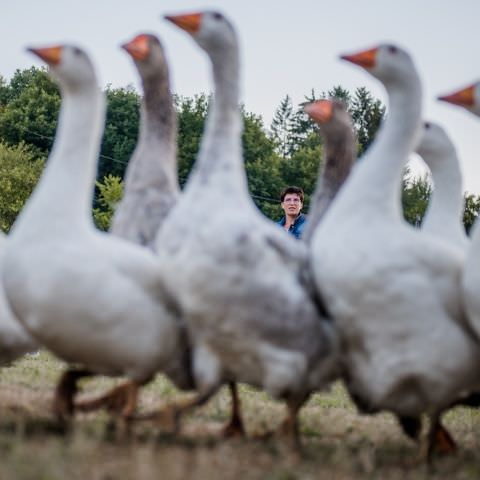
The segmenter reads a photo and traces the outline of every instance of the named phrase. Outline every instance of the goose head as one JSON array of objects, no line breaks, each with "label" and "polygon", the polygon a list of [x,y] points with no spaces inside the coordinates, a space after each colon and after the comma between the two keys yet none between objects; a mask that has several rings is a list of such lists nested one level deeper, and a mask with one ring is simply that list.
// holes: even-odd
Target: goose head
[{"label": "goose head", "polygon": [[353,129],[351,117],[346,108],[345,104],[339,100],[335,99],[331,100],[323,99],[309,103],[304,106],[304,110],[315,123],[320,126],[323,131],[332,135],[343,133],[347,129]]},{"label": "goose head", "polygon": [[386,86],[397,84],[406,80],[410,80],[411,76],[416,74],[416,70],[413,61],[408,53],[397,45],[391,44],[380,44],[379,46],[351,54],[341,55],[340,58],[360,66],[370,73],[373,76],[379,80]]},{"label": "goose head", "polygon": [[453,149],[453,145],[444,129],[438,124],[431,122],[424,122],[422,126],[420,141],[415,150],[422,158],[432,160],[438,159],[442,158],[443,154]]},{"label": "goose head", "polygon": [[438,97],[439,100],[447,102],[452,104],[461,106],[475,115],[480,117],[480,80],[474,83],[454,92],[450,94]]},{"label": "goose head", "polygon": [[212,56],[218,54],[236,47],[237,42],[236,35],[234,28],[230,22],[222,13],[215,11],[204,11],[194,13],[179,15],[167,15],[165,18],[190,34],[199,46]]},{"label": "goose head", "polygon": [[27,49],[48,64],[52,76],[56,79],[63,90],[74,92],[76,91],[83,90],[85,86],[97,86],[97,81],[94,67],[89,57],[85,51],[78,47],[73,45],[57,45],[53,46],[36,48],[31,47]]},{"label": "goose head", "polygon": [[164,76],[168,75],[167,69],[168,69],[164,50],[162,45],[158,38],[154,35],[146,33],[143,33],[136,36],[131,40],[121,46],[132,58],[136,66],[140,73],[142,78],[156,77],[162,72]]}]

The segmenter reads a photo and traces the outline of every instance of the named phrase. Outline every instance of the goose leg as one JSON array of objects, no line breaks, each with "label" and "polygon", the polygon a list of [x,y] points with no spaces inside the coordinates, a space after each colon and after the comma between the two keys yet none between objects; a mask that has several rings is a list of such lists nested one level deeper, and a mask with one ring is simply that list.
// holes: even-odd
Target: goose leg
[{"label": "goose leg", "polygon": [[238,393],[237,384],[234,382],[229,382],[228,386],[230,391],[232,404],[231,411],[231,415],[229,423],[223,428],[222,433],[224,437],[228,438],[238,436],[236,437],[241,437],[245,436],[245,431],[241,414],[241,408],[240,399]]},{"label": "goose leg", "polygon": [[446,455],[455,453],[457,449],[456,444],[449,432],[442,424],[440,418],[441,413],[437,413],[432,416],[428,428],[424,428],[419,438],[420,444],[420,449],[418,461],[416,463],[432,462],[434,454]]},{"label": "goose leg", "polygon": [[421,433],[422,426],[421,417],[413,417],[397,416],[397,419],[400,424],[404,433],[410,438],[418,441]]},{"label": "goose leg", "polygon": [[79,401],[75,403],[75,407],[78,411],[87,412],[91,412],[99,409],[104,408],[114,417],[111,421],[111,426],[116,434],[116,439],[128,438],[131,431],[131,422],[134,416],[138,401],[138,395],[141,384],[134,381],[128,381],[115,387],[105,394],[100,397],[92,399]]},{"label": "goose leg", "polygon": [[280,428],[280,432],[285,435],[289,438],[293,449],[298,452],[302,451],[301,450],[301,442],[300,435],[298,418],[298,414],[302,406],[305,402],[308,397],[287,399],[287,405],[288,413]]},{"label": "goose leg", "polygon": [[172,423],[172,433],[178,434],[180,430],[180,421],[182,416],[189,411],[199,406],[203,405],[217,392],[219,387],[215,386],[216,387],[211,387],[203,392],[198,394],[192,398],[185,399],[161,408],[155,411],[142,414],[138,414],[132,417],[132,421],[158,421],[163,423],[166,420]]},{"label": "goose leg", "polygon": [[137,405],[139,389],[141,385],[135,381],[128,381],[115,387],[105,394],[96,398],[78,401],[75,404],[75,409],[82,412],[91,412],[99,409],[104,408],[111,414],[127,419],[132,417]]},{"label": "goose leg", "polygon": [[65,425],[72,417],[75,409],[74,398],[78,390],[77,381],[81,378],[94,375],[93,373],[87,370],[70,369],[62,374],[58,383],[57,384],[53,401],[53,413],[61,424]]},{"label": "goose leg", "polygon": [[433,438],[429,450],[429,458],[434,454],[432,453],[437,453],[443,456],[448,455],[454,454],[458,448],[456,443],[451,435],[447,429],[442,424],[439,417],[435,420],[434,429],[432,434]]}]

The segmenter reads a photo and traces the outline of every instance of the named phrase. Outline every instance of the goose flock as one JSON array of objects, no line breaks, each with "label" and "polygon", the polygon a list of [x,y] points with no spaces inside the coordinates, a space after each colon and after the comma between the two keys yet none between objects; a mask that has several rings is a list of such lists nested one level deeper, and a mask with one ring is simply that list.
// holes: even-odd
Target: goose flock
[{"label": "goose flock", "polygon": [[[88,411],[105,407],[128,424],[165,414],[165,407],[140,416],[136,409],[139,390],[158,373],[166,374],[178,388],[195,392],[194,398],[168,406],[177,427],[181,414],[205,402],[224,385],[229,385],[233,401],[231,418],[224,430],[225,435],[245,435],[236,383],[250,384],[285,402],[288,411],[281,429],[295,445],[299,445],[298,412],[310,395],[341,379],[361,412],[392,411],[406,434],[419,442],[421,459],[456,450],[455,441],[440,420],[445,411],[480,391],[480,300],[476,293],[480,283],[480,227],[468,239],[462,225],[462,178],[454,143],[440,125],[422,120],[422,83],[412,56],[398,45],[385,44],[340,57],[364,70],[383,85],[388,95],[389,114],[362,160],[356,163],[356,143],[351,118],[340,100],[320,100],[305,105],[304,112],[318,125],[324,147],[324,165],[318,180],[303,241],[295,240],[258,211],[249,195],[242,154],[241,136],[239,39],[230,21],[216,10],[165,16],[167,21],[184,30],[207,55],[212,67],[214,90],[198,157],[183,192],[178,185],[176,155],[176,119],[163,45],[154,34],[141,34],[122,46],[132,58],[143,85],[139,141],[127,168],[124,197],[116,209],[110,233],[96,231],[90,214],[101,135],[105,119],[105,103],[91,59],[83,49],[69,44],[28,49],[47,63],[61,90],[62,102],[55,142],[43,175],[7,237],[2,236],[0,248],[0,363],[4,365],[42,346],[70,365],[57,384],[52,409],[60,422],[70,422],[75,410]],[[421,229],[414,229],[403,220],[400,191],[403,170],[411,152],[417,152],[431,169],[435,189]],[[78,378],[96,375],[124,376],[126,381],[98,398],[75,400]],[[480,87],[478,83],[439,98],[480,115]]]}]

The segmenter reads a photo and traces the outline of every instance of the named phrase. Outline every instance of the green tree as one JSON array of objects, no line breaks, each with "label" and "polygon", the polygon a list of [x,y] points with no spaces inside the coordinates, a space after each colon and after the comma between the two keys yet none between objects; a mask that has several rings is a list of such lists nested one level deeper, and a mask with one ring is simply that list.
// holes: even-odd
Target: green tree
[{"label": "green tree", "polygon": [[271,200],[277,198],[282,187],[282,179],[280,173],[280,158],[275,151],[275,143],[272,138],[268,136],[261,117],[252,113],[246,112],[242,106],[242,112],[244,123],[244,127],[242,140],[246,173],[247,177],[249,190],[256,205],[267,217],[274,218],[278,216],[277,202]]},{"label": "green tree", "polygon": [[43,170],[44,161],[40,159],[35,159],[31,151],[22,143],[16,146],[10,146],[0,143],[0,228],[5,232],[9,231],[18,214],[21,210],[36,184]]},{"label": "green tree", "polygon": [[138,135],[140,108],[140,95],[130,88],[112,88],[108,85],[106,89],[107,108],[104,133],[101,148],[101,155],[99,160],[98,173],[97,178],[102,179],[107,175],[111,174],[123,178],[128,161],[135,147]]},{"label": "green tree", "polygon": [[178,150],[177,159],[178,157],[178,172],[180,184],[183,186],[187,180],[189,174],[194,163],[200,146],[200,142],[203,134],[204,124],[208,109],[209,97],[202,93],[191,98],[177,95],[174,98],[177,112],[178,132],[177,136]]},{"label": "green tree", "polygon": [[463,221],[466,232],[470,235],[471,228],[477,220],[480,210],[480,197],[466,192],[464,195],[464,206]]},{"label": "green tree", "polygon": [[93,209],[93,217],[95,225],[101,230],[108,231],[110,227],[111,221],[117,205],[121,200],[123,196],[123,183],[121,177],[108,174],[101,182],[97,180],[96,185],[99,192],[97,202],[98,206]]},{"label": "green tree", "polygon": [[39,69],[32,67],[24,71],[17,70],[8,85],[2,85],[1,95],[3,106],[0,111],[0,140],[9,145],[15,145],[23,142],[29,145],[35,157],[43,158],[47,155],[51,148],[56,127],[60,103],[60,96],[58,88],[45,69]]},{"label": "green tree", "polygon": [[1,111],[2,107],[6,105],[8,101],[9,88],[6,80],[1,74],[0,77],[0,109]]},{"label": "green tree", "polygon": [[407,167],[404,175],[402,189],[402,202],[404,217],[410,224],[418,227],[421,225],[431,194],[431,186],[427,175],[420,177],[412,177],[410,170]]},{"label": "green tree", "polygon": [[296,113],[293,108],[292,102],[290,96],[286,95],[275,112],[273,119],[270,126],[271,137],[275,145],[276,152],[282,157],[286,158],[292,155],[296,148],[295,133],[297,128],[296,124],[297,120]]},{"label": "green tree", "polygon": [[349,104],[349,108],[355,128],[359,148],[358,155],[361,156],[370,145],[374,139],[377,132],[384,117],[385,111],[385,107],[379,100],[374,98],[368,90],[364,87],[359,87],[355,92]]}]

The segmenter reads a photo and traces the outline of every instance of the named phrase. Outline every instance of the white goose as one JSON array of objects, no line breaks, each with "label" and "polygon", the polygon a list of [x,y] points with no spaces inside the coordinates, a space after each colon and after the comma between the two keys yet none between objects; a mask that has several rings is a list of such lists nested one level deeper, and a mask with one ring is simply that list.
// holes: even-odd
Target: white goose
[{"label": "white goose", "polygon": [[[478,293],[480,284],[480,231],[478,219],[477,219],[471,231],[471,237],[470,246],[468,250],[462,280],[462,289],[463,299],[471,327],[480,339],[480,302]],[[439,99],[453,104],[461,106],[480,118],[480,81],[479,81],[450,94],[439,97]]]},{"label": "white goose", "polygon": [[[115,211],[110,231],[114,235],[151,249],[157,232],[176,201],[180,192],[178,183],[176,165],[176,114],[170,89],[169,70],[162,44],[157,37],[151,34],[141,33],[122,46],[132,58],[141,78],[143,89],[140,120],[139,139],[126,170],[124,194]],[[191,381],[187,336],[179,318],[178,320],[179,335],[177,344],[179,358],[183,359],[179,365],[189,370],[183,373],[170,371],[173,381],[184,388],[193,388]],[[83,411],[91,411],[110,404],[114,399],[118,389],[113,390],[98,398],[81,400],[75,403],[75,409]],[[179,383],[179,374],[183,379]]]},{"label": "white goose", "polygon": [[320,317],[317,306],[313,303],[300,279],[306,256],[306,246],[288,236],[260,214],[249,197],[241,150],[242,121],[239,106],[239,54],[237,37],[231,23],[219,12],[207,12],[165,17],[187,31],[207,53],[212,61],[215,91],[197,162],[180,199],[158,235],[158,250],[163,266],[172,273],[170,280],[179,297],[193,344],[193,369],[199,396],[195,402],[187,403],[185,409],[206,400],[225,382],[239,381],[265,388],[270,394],[287,399],[289,407],[289,432],[296,438],[297,429],[296,414],[310,392],[323,386],[336,375],[336,338],[330,324]]},{"label": "white goose", "polygon": [[350,172],[356,158],[356,143],[352,120],[343,103],[338,100],[319,100],[305,105],[304,110],[320,128],[320,133],[324,142],[324,160],[323,165],[312,199],[306,228],[302,238],[309,244],[316,228],[332,202]]},{"label": "white goose", "polygon": [[462,175],[458,158],[455,147],[444,129],[438,124],[431,122],[424,122],[420,143],[416,148],[416,152],[420,155],[431,171],[434,187],[427,210],[422,223],[422,230],[435,236],[439,239],[443,239],[465,252],[469,243],[462,221],[463,207]]},{"label": "white goose", "polygon": [[157,231],[175,203],[180,193],[177,176],[176,149],[176,115],[170,90],[169,73],[163,47],[156,36],[149,34],[140,34],[123,46],[133,59],[141,78],[144,92],[141,108],[139,139],[126,171],[124,195],[122,200],[116,208],[111,227],[110,232],[135,243],[152,248]]},{"label": "white goose", "polygon": [[122,414],[128,418],[135,408],[138,386],[150,380],[158,370],[179,373],[181,383],[186,370],[179,365],[181,358],[178,352],[179,332],[176,321],[179,313],[174,298],[168,293],[157,257],[144,248],[95,230],[91,216],[91,203],[98,153],[104,118],[104,96],[98,87],[94,69],[86,53],[75,46],[65,45],[30,50],[48,63],[61,88],[62,102],[56,138],[44,174],[12,229],[5,255],[3,278],[6,293],[13,312],[30,333],[54,353],[67,362],[82,365],[84,370],[68,370],[58,385],[53,408],[61,420],[72,414],[76,378],[94,373],[128,376],[132,381],[117,390],[122,400]]},{"label": "white goose", "polygon": [[384,84],[389,96],[389,114],[374,143],[350,175],[317,229],[312,240],[312,260],[316,282],[338,327],[344,349],[343,356],[347,386],[354,399],[368,411],[389,410],[401,417],[416,417],[424,412],[432,416],[432,427],[429,433],[429,452],[438,433],[441,412],[465,389],[471,389],[479,380],[476,367],[480,358],[478,346],[463,326],[459,279],[463,263],[462,257],[456,249],[408,226],[402,217],[399,187],[403,168],[409,154],[415,146],[419,133],[422,97],[420,80],[411,58],[405,51],[394,45],[381,45],[375,48],[342,58],[362,66]]},{"label": "white goose", "polygon": [[[2,284],[0,286],[0,366],[7,365],[11,362],[19,358],[25,354],[38,350],[39,346],[37,342],[32,338],[14,316],[8,304]],[[8,239],[3,233],[0,233],[0,271],[2,267],[5,250]]]}]

